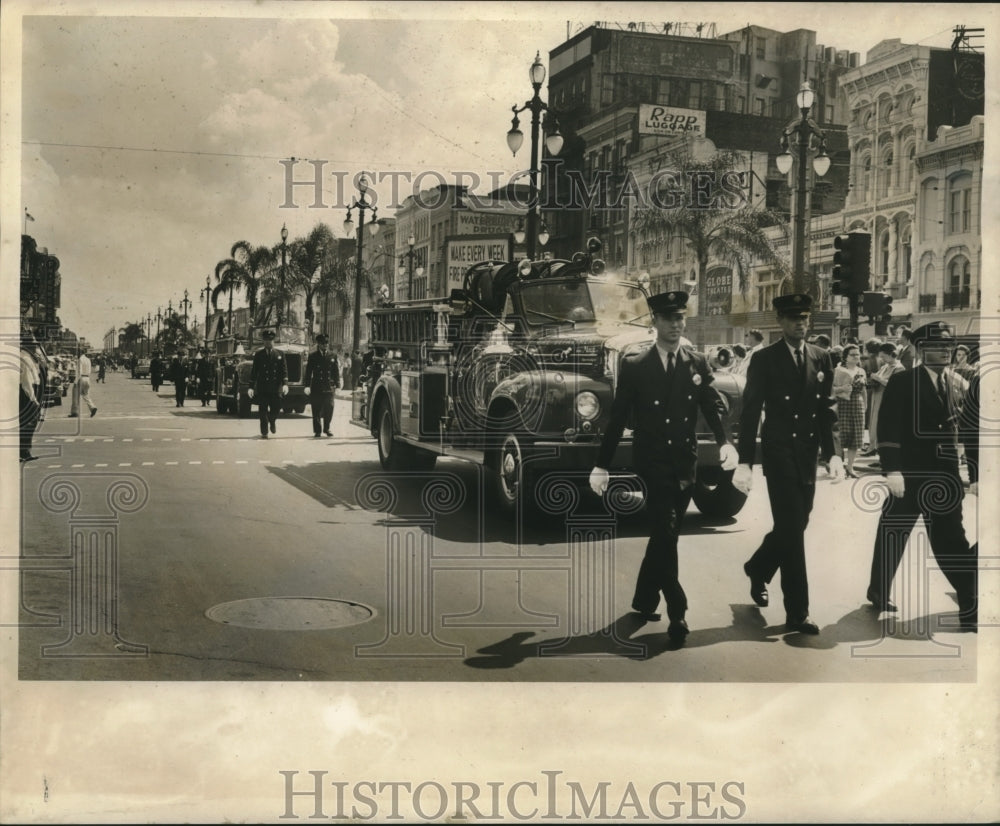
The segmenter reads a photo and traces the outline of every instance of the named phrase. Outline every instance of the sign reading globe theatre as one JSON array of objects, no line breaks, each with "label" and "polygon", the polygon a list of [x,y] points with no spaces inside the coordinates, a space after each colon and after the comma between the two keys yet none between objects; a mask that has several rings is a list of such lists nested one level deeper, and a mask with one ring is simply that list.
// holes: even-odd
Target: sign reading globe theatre
[{"label": "sign reading globe theatre", "polygon": [[705,133],[706,112],[702,110],[695,110],[647,104],[639,104],[639,135],[669,136],[688,135],[694,137],[703,137]]}]

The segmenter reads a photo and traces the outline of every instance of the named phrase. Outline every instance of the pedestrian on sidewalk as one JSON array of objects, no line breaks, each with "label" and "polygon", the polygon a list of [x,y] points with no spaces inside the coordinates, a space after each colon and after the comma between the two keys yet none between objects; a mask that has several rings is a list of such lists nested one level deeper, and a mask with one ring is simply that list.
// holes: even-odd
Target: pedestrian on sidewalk
[{"label": "pedestrian on sidewalk", "polygon": [[85,401],[92,417],[97,414],[97,408],[90,397],[90,380],[92,368],[92,363],[85,353],[80,353],[77,364],[77,377],[72,400],[70,417],[78,417],[80,410],[80,400]]},{"label": "pedestrian on sidewalk", "polygon": [[331,425],[335,402],[335,391],[340,383],[340,372],[337,357],[328,351],[329,337],[325,334],[321,333],[316,336],[317,349],[308,356],[304,377],[305,393],[310,399],[314,435],[317,439],[322,433],[327,436],[332,436]]},{"label": "pedestrian on sidewalk", "polygon": [[30,331],[22,329],[20,347],[19,422],[20,452],[20,462],[32,461],[37,458],[31,452],[33,436],[41,417],[42,406],[41,404],[45,380],[37,355],[37,343]]},{"label": "pedestrian on sidewalk", "polygon": [[187,385],[188,375],[190,368],[188,361],[186,349],[182,349],[174,357],[170,368],[169,377],[174,384],[175,388],[175,407],[183,407],[185,398],[187,394]]}]

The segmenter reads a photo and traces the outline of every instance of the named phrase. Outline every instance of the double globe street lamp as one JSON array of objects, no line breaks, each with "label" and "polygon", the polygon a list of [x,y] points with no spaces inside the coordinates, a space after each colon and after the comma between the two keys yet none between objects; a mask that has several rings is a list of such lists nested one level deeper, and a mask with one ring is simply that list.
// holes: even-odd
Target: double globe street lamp
[{"label": "double globe street lamp", "polygon": [[286,275],[286,243],[288,231],[284,222],[280,233],[281,241],[281,260],[280,283],[280,293],[277,311],[277,327],[280,336],[280,329],[283,322],[284,311],[286,299],[285,293]]},{"label": "double globe street lamp", "polygon": [[781,137],[782,153],[775,159],[778,171],[785,175],[791,171],[794,159],[791,149],[797,150],[797,178],[796,205],[792,248],[793,282],[794,291],[813,294],[815,290],[812,280],[805,271],[807,182],[807,158],[810,151],[818,151],[813,160],[812,167],[817,176],[823,177],[830,169],[831,159],[826,153],[825,134],[808,115],[816,97],[808,82],[803,82],[796,96],[796,102],[802,117],[786,128]]},{"label": "double globe street lamp", "polygon": [[[512,126],[507,135],[507,145],[515,156],[523,142],[524,136],[519,127],[518,114],[526,110],[531,111],[531,137],[529,167],[530,190],[526,232],[527,256],[529,260],[534,260],[536,252],[536,243],[546,243],[541,240],[539,229],[539,194],[538,179],[540,162],[539,153],[539,136],[541,124],[541,113],[550,109],[541,99],[539,93],[546,75],[546,70],[540,59],[540,53],[536,53],[536,57],[529,70],[529,76],[535,94],[522,107],[512,106],[513,113]],[[545,145],[550,155],[558,155],[562,148],[563,142],[554,114],[550,113],[553,121],[552,130],[545,139]],[[547,241],[547,232],[543,228]]]},{"label": "double globe street lamp", "polygon": [[362,173],[358,179],[357,184],[360,197],[355,196],[352,204],[347,211],[347,217],[343,225],[344,234],[349,237],[356,231],[351,216],[352,209],[358,209],[357,241],[352,328],[352,346],[351,350],[353,386],[356,386],[360,373],[360,314],[362,262],[365,222],[365,211],[370,208],[371,214],[368,223],[369,232],[374,236],[378,232],[379,226],[377,222],[377,208],[374,203],[374,194],[371,202],[366,199],[370,184],[366,174]]},{"label": "double globe street lamp", "polygon": [[[408,251],[400,258],[397,272],[401,279],[407,272],[407,266],[404,265],[404,259],[408,259],[408,281],[407,300],[411,300],[413,296],[414,261],[416,254],[414,250],[415,242],[415,236],[411,233],[407,239]],[[421,266],[416,266],[416,275],[419,277],[423,275],[425,269]]]}]

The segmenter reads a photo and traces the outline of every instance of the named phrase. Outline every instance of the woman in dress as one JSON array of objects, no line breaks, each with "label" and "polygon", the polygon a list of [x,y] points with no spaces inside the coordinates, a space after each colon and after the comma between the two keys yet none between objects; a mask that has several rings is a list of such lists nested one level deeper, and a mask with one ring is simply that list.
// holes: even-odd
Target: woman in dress
[{"label": "woman in dress", "polygon": [[838,419],[841,443],[845,451],[845,471],[848,478],[858,478],[854,471],[854,464],[858,451],[862,447],[867,398],[866,388],[867,376],[865,369],[860,366],[861,356],[859,347],[853,343],[844,347],[842,355],[843,362],[835,368],[833,382],[833,396],[838,402]]}]

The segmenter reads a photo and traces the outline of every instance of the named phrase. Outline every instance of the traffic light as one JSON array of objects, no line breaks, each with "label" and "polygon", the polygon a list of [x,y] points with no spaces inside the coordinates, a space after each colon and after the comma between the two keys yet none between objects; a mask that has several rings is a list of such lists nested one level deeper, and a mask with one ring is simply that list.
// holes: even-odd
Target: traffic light
[{"label": "traffic light", "polygon": [[853,232],[846,235],[839,235],[834,238],[835,249],[831,288],[834,295],[846,295],[863,293],[870,287],[870,262],[871,234],[861,232]]},{"label": "traffic light", "polygon": [[887,294],[879,292],[863,292],[862,314],[868,316],[872,323],[883,321],[887,321],[891,318],[892,310],[892,298]]}]

